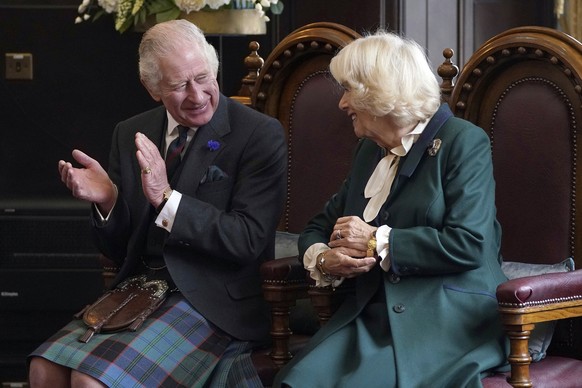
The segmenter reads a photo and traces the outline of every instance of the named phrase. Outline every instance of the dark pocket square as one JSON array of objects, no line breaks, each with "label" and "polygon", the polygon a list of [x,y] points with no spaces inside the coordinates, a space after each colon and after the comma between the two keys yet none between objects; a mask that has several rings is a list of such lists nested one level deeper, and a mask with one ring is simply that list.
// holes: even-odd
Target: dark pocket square
[{"label": "dark pocket square", "polygon": [[201,184],[218,181],[222,180],[228,177],[228,175],[217,166],[213,165],[210,165],[207,171],[200,182]]}]

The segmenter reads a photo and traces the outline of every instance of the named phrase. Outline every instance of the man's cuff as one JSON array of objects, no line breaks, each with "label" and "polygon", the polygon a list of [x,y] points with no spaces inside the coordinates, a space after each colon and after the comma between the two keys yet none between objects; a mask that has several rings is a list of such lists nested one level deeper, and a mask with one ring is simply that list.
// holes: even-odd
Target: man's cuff
[{"label": "man's cuff", "polygon": [[106,216],[103,216],[103,215],[98,208],[98,206],[94,203],[93,202],[93,207],[97,215],[98,221],[100,221],[103,226],[109,219],[117,202],[119,195],[117,185],[113,184],[114,189],[116,193],[116,200],[113,206],[109,212]]},{"label": "man's cuff", "polygon": [[163,228],[169,232],[171,231],[182,196],[182,194],[175,190],[172,190],[172,193],[169,198],[165,205],[161,210],[158,216],[155,221],[157,226]]}]

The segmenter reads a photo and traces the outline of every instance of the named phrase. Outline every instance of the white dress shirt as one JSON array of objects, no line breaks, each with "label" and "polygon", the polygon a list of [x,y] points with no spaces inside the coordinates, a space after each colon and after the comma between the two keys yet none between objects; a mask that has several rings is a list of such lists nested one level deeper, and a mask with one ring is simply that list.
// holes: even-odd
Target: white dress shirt
[{"label": "white dress shirt", "polygon": [[[182,197],[182,194],[175,190],[173,190],[165,205],[160,212],[155,221],[157,226],[166,229],[169,233],[171,231],[177,210]],[[171,115],[167,112],[167,119],[168,125],[166,131],[164,156],[167,152],[167,150],[172,141],[179,136],[178,126],[181,125],[175,121]],[[189,143],[195,135],[197,128],[190,128],[187,135],[187,141],[182,154],[185,152]]]}]

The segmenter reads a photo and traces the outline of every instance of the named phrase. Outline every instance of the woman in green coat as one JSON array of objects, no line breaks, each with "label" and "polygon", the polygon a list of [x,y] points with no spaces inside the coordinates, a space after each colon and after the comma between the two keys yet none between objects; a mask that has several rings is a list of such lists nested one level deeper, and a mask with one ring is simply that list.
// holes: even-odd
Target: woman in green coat
[{"label": "woman in green coat", "polygon": [[330,65],[331,74],[345,90],[338,106],[352,118],[355,133],[360,139],[349,175],[340,189],[306,227],[299,240],[300,257],[318,286],[338,285],[345,281],[354,282],[355,291],[311,341],[277,376],[275,386],[306,387],[481,387],[481,377],[506,363],[508,346],[498,318],[495,291],[498,284],[506,280],[500,266],[500,226],[496,219],[492,165],[489,139],[483,130],[466,121],[454,117],[446,104],[441,105],[439,86],[422,49],[417,43],[386,32],[378,32],[352,42],[339,52]]}]

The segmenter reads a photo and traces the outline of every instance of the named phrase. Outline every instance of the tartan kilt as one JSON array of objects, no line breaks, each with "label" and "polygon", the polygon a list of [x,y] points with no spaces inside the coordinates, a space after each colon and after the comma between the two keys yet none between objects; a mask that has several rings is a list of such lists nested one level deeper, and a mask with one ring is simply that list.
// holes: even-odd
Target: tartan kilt
[{"label": "tartan kilt", "polygon": [[217,328],[200,315],[180,293],[173,293],[144,323],[136,332],[125,331],[105,334],[95,334],[87,344],[77,340],[87,329],[82,320],[73,320],[36,349],[29,357],[38,356],[89,375],[111,387],[263,387],[250,358],[252,347],[250,343],[235,340]]}]

